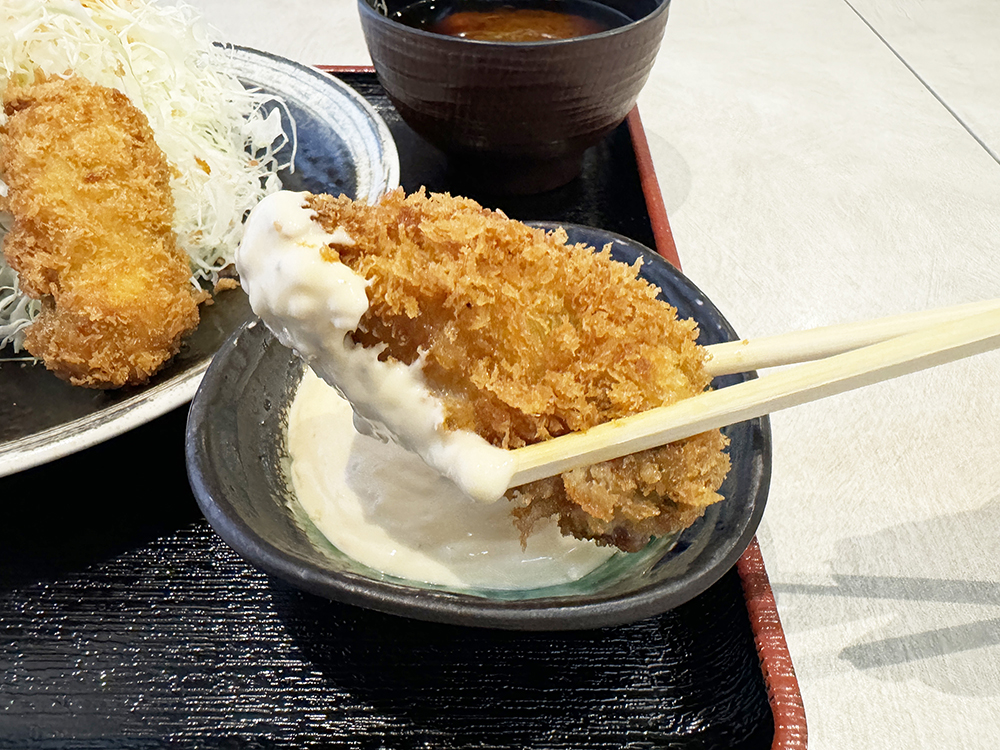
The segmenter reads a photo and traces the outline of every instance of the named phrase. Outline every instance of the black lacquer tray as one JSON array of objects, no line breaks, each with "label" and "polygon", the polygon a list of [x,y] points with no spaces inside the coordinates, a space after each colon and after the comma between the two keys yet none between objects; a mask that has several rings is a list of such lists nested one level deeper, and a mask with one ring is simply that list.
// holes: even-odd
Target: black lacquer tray
[{"label": "black lacquer tray", "polygon": [[[407,748],[754,748],[804,746],[804,722],[793,709],[800,703],[791,667],[773,659],[776,640],[759,629],[760,611],[771,612],[769,591],[759,557],[733,569],[705,593],[673,611],[624,627],[555,634],[479,630],[417,622],[337,604],[298,591],[246,564],[214,534],[200,515],[187,483],[183,458],[186,407],[86,451],[0,480],[0,748],[253,748],[286,747]],[[339,75],[374,104],[391,128],[399,149],[403,187],[460,192],[519,219],[552,219],[601,226],[656,247],[656,215],[651,221],[634,123],[624,124],[587,154],[583,177],[556,191],[531,198],[499,199],[482,186],[453,184],[444,158],[400,122],[370,71],[339,71]]]}]

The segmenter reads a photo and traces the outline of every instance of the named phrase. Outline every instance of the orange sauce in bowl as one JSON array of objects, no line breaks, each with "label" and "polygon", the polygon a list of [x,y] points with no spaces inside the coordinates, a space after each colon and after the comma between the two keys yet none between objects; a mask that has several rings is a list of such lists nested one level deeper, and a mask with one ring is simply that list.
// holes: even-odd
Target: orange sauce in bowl
[{"label": "orange sauce in bowl", "polygon": [[443,35],[479,41],[524,43],[568,39],[600,33],[633,22],[627,16],[595,0],[508,0],[504,2],[485,0],[422,0],[395,13],[393,18],[408,26]]},{"label": "orange sauce in bowl", "polygon": [[450,36],[493,42],[533,42],[557,39],[566,39],[598,33],[610,28],[596,21],[574,14],[535,9],[502,8],[495,11],[466,11],[453,13],[440,21],[427,27],[428,31]]}]

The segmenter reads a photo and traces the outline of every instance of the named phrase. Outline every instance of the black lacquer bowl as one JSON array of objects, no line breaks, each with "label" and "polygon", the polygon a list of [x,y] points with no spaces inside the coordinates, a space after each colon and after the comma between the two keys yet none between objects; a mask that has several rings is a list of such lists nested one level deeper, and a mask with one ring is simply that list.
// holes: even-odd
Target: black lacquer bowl
[{"label": "black lacquer bowl", "polygon": [[[648,617],[680,605],[707,589],[735,563],[754,535],[764,509],[769,484],[771,452],[769,422],[765,417],[727,427],[732,468],[721,490],[725,500],[710,507],[699,521],[676,537],[654,540],[640,553],[617,554],[577,582],[539,589],[511,591],[458,590],[384,575],[345,556],[320,537],[298,505],[289,479],[286,446],[286,414],[304,370],[300,359],[278,343],[262,323],[253,320],[236,333],[217,354],[193,400],[188,419],[186,453],[189,476],[195,496],[213,529],[246,560],[302,589],[339,601],[393,614],[462,625],[527,630],[583,629],[616,625]],[[661,288],[662,297],[677,308],[680,317],[698,321],[702,345],[736,339],[736,334],[714,305],[684,276],[656,254],[632,240],[597,229],[563,224],[571,240],[600,248],[611,242],[613,258],[630,264],[642,257],[641,275]],[[747,378],[747,374],[717,378],[715,387],[726,387]]]},{"label": "black lacquer bowl", "polygon": [[635,103],[660,49],[669,10],[669,0],[595,0],[630,20],[625,25],[587,36],[522,43],[484,41],[448,36],[406,26],[393,18],[396,13],[412,4],[414,0],[359,0],[359,12],[367,47],[378,77],[398,113],[415,131],[448,155],[452,168],[471,183],[489,187],[490,193],[533,194],[563,185],[579,174],[583,153],[621,123]]}]

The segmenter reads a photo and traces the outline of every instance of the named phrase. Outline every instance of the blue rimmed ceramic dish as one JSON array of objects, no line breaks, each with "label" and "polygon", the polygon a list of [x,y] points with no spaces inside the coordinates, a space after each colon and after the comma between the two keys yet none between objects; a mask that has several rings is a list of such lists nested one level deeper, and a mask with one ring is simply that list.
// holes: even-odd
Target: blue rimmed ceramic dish
[{"label": "blue rimmed ceramic dish", "polygon": [[[300,588],[337,601],[419,619],[472,626],[527,630],[582,629],[617,625],[648,617],[686,602],[708,588],[732,566],[750,542],[764,510],[770,475],[771,445],[768,419],[757,419],[727,427],[732,468],[721,490],[725,500],[710,507],[700,520],[675,538],[653,540],[644,550],[632,554],[618,553],[579,581],[546,588],[508,591],[458,589],[392,577],[364,566],[332,547],[309,522],[298,504],[287,472],[287,412],[304,371],[299,359],[276,341],[263,324],[253,321],[241,328],[218,353],[193,400],[189,415],[186,449],[189,475],[196,498],[214,530],[245,559]],[[663,298],[678,308],[679,317],[693,317],[700,325],[700,343],[707,345],[737,338],[722,314],[691,282],[659,256],[634,241],[599,229],[563,224],[571,240],[600,248],[611,242],[613,258],[630,264],[642,257],[641,276],[660,287]],[[737,375],[716,379],[715,387],[729,386],[750,376]],[[536,224],[552,229],[558,224]]]}]

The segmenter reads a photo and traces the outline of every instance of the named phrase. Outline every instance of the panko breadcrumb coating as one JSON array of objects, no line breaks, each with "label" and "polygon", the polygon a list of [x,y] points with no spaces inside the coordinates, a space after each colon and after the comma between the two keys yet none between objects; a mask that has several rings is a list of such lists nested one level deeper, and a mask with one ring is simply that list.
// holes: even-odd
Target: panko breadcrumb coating
[{"label": "panko breadcrumb coating", "polygon": [[[517,448],[696,395],[709,385],[694,321],[677,319],[675,308],[655,297],[659,290],[637,276],[638,269],[611,260],[609,251],[567,244],[565,232],[546,234],[464,198],[419,192],[407,197],[399,188],[373,206],[324,195],[309,196],[307,203],[328,233],[341,226],[356,244],[330,246],[328,260],[338,260],[369,281],[369,307],[353,337],[364,346],[386,345],[385,355],[410,365],[421,356],[424,378],[445,404],[446,428],[473,430],[496,447]],[[729,468],[725,437],[714,430],[674,444],[587,467],[510,490],[515,522],[525,537],[539,518],[556,515],[563,533],[635,552],[652,538],[685,529],[721,496],[717,492]]]},{"label": "panko breadcrumb coating", "polygon": [[2,99],[8,120],[0,133],[0,171],[9,188],[6,208],[14,217],[13,227],[3,240],[3,251],[9,265],[18,272],[21,291],[43,302],[42,312],[26,331],[25,348],[59,376],[76,385],[105,388],[143,383],[179,350],[182,335],[199,324],[198,305],[209,296],[192,288],[188,257],[177,246],[172,226],[174,204],[169,184],[170,168],[143,114],[122,93],[75,77],[53,77],[22,88],[10,82]]}]

